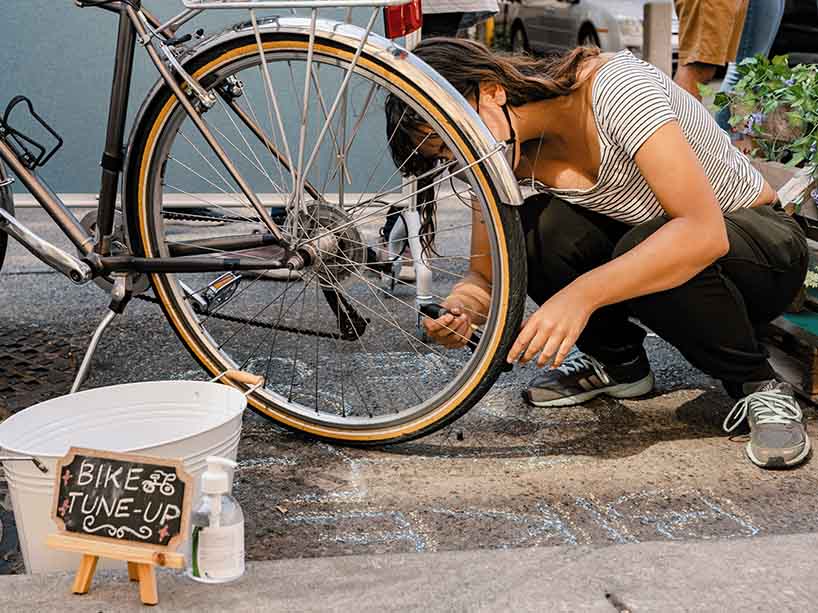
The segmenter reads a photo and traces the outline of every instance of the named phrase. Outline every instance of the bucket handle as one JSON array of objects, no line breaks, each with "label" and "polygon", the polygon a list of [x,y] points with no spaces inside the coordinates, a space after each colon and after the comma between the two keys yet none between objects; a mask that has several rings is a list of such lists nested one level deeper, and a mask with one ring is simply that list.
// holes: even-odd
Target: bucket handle
[{"label": "bucket handle", "polygon": [[219,379],[226,378],[239,383],[244,383],[251,386],[242,394],[246,397],[264,384],[264,377],[244,371],[234,369],[230,369],[221,373],[209,381],[212,382],[217,382]]},{"label": "bucket handle", "polygon": [[0,456],[0,462],[23,461],[31,461],[35,466],[38,469],[43,473],[46,474],[49,472],[47,466],[43,463],[37,458],[32,456]]}]

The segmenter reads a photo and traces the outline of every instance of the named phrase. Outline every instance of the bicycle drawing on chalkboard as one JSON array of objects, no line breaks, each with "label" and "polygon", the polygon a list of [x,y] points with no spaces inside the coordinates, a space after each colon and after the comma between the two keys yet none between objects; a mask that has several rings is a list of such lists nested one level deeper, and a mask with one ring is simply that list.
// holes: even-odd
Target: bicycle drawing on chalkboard
[{"label": "bicycle drawing on chalkboard", "polygon": [[[468,104],[448,83],[394,40],[412,31],[420,3],[403,0],[184,0],[179,14],[163,23],[138,0],[76,0],[76,6],[109,10],[119,23],[98,209],[80,221],[37,173],[63,142],[25,97],[14,97],[0,119],[0,228],[78,285],[93,281],[111,293],[111,308],[91,342],[89,358],[106,325],[134,297],[157,302],[182,343],[212,376],[237,368],[266,377],[266,384],[248,395],[249,406],[284,426],[328,440],[360,445],[399,442],[435,431],[471,409],[497,379],[520,322],[525,298],[525,253],[517,212],[522,197],[503,150]],[[478,256],[492,267],[491,307],[485,322],[463,349],[447,351],[429,343],[419,331],[420,318],[440,313],[440,304]],[[391,96],[403,102],[402,109],[431,125],[453,157],[417,177],[404,177],[404,160],[392,160],[384,110]],[[41,239],[15,218],[11,185],[16,180],[32,194],[77,249],[73,255]],[[136,52],[144,50],[160,76],[136,114],[129,137],[125,130],[133,62]],[[213,33],[189,29],[201,12],[228,8],[246,11],[247,20]],[[475,210],[483,216],[489,238],[488,253],[471,254],[468,229]],[[38,123],[53,144],[23,129],[20,118]],[[353,8],[366,13],[363,27],[351,24]],[[386,37],[373,33],[380,16],[385,16]],[[7,237],[0,231],[0,266]]]}]

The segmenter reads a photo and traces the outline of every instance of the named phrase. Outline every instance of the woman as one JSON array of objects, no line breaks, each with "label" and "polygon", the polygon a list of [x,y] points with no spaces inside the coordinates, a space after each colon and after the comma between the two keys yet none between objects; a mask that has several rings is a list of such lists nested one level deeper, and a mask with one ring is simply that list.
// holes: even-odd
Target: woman
[{"label": "woman", "polygon": [[[747,421],[752,431],[746,454],[759,467],[795,466],[805,460],[811,448],[791,386],[776,381],[755,330],[784,311],[803,283],[808,257],[803,230],[778,206],[775,192],[730,141],[701,104],[655,68],[626,51],[602,55],[597,49],[579,48],[560,58],[542,59],[497,56],[476,42],[452,39],[428,39],[413,51],[438,71],[471,102],[497,139],[509,143],[509,159],[518,178],[546,186],[547,192],[528,199],[520,211],[526,237],[530,297],[542,306],[525,322],[507,360],[553,367],[533,380],[524,394],[531,404],[542,407],[575,405],[600,394],[626,399],[645,394],[653,388],[653,376],[643,345],[645,331],[627,318],[633,316],[677,348],[694,366],[723,381],[728,392],[739,401],[724,423],[728,432]],[[475,257],[470,270],[445,301],[450,313],[424,324],[431,337],[449,348],[462,345],[471,324],[480,322],[487,312],[491,271]],[[387,102],[387,121],[395,159],[405,160],[423,143],[406,168],[417,173],[452,154],[417,116],[408,122],[400,100]],[[487,237],[477,213],[472,228],[472,252],[485,254]],[[566,359],[574,343],[585,354]]]}]

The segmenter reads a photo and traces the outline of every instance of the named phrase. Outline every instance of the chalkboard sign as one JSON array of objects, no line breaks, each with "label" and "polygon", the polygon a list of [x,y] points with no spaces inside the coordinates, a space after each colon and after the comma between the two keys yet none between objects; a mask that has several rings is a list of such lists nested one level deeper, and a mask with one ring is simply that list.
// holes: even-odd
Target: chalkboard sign
[{"label": "chalkboard sign", "polygon": [[54,497],[53,518],[63,531],[89,537],[143,544],[155,549],[175,547],[186,535],[191,497],[193,493],[192,479],[183,471],[181,463],[143,456],[73,448],[59,463]]}]

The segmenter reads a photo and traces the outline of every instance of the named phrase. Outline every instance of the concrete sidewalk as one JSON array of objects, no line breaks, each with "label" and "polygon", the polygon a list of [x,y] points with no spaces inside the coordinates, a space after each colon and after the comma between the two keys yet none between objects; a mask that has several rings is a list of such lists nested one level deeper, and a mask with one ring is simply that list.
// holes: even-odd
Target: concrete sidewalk
[{"label": "concrete sidewalk", "polygon": [[[218,586],[201,585],[171,572],[160,572],[160,604],[151,610],[208,612],[245,611],[610,611],[813,611],[818,597],[815,556],[818,540],[816,533],[690,543],[645,543],[600,547],[562,547],[449,552],[429,554],[372,555],[253,563],[239,582]],[[146,610],[139,604],[137,587],[120,574],[98,575],[88,596],[70,595],[71,575],[0,577],[0,611],[120,612]]]}]

